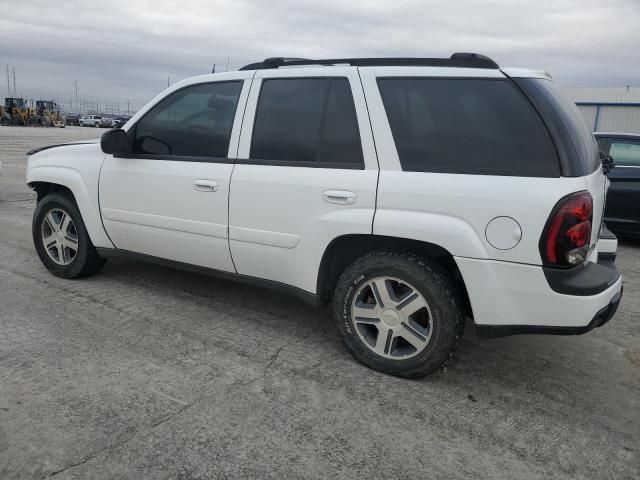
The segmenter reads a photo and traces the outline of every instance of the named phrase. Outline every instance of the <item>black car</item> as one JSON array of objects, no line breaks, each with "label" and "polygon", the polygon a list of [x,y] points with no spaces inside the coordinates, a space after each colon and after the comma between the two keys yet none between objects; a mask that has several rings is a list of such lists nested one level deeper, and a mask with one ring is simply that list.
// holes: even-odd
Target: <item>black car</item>
[{"label": "black car", "polygon": [[119,116],[121,117],[116,117],[113,122],[114,124],[114,128],[120,128],[132,117],[125,117]]},{"label": "black car", "polygon": [[594,133],[601,151],[613,158],[616,166],[607,173],[611,182],[606,201],[604,220],[611,230],[620,235],[640,236],[640,134],[616,133]]}]

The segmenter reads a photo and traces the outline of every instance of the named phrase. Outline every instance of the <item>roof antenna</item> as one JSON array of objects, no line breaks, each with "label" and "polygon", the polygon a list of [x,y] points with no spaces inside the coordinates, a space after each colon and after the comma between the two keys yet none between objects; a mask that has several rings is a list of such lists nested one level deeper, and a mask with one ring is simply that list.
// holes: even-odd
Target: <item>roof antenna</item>
[{"label": "roof antenna", "polygon": [[215,73],[215,64],[214,62],[213,67],[211,72],[212,74]]}]

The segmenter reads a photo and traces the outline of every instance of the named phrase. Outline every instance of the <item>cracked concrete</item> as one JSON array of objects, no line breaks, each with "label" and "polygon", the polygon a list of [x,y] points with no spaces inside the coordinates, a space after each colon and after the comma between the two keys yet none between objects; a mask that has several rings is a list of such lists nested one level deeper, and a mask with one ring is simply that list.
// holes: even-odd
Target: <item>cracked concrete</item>
[{"label": "cracked concrete", "polygon": [[329,310],[315,310],[292,298],[274,292],[136,262],[110,261],[102,273],[84,280],[67,281],[53,277],[41,265],[32,246],[30,230],[33,198],[24,184],[24,152],[40,145],[96,137],[102,130],[71,128],[62,130],[0,127],[0,462],[0,479],[54,479],[355,478],[625,478],[640,479],[640,243],[622,243],[618,264],[625,278],[625,297],[617,315],[607,326],[580,337],[521,336],[489,341],[476,340],[469,330],[454,361],[443,371],[420,381],[405,381],[368,370],[352,360],[337,340]]}]

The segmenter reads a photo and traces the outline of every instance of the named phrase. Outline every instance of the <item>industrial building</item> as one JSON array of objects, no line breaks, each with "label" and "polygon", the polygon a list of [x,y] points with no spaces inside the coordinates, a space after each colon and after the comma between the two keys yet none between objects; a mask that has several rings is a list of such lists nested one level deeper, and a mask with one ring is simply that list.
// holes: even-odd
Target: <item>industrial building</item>
[{"label": "industrial building", "polygon": [[640,133],[640,88],[628,86],[620,88],[567,88],[563,90],[566,96],[577,104],[587,123],[593,131],[608,132]]}]

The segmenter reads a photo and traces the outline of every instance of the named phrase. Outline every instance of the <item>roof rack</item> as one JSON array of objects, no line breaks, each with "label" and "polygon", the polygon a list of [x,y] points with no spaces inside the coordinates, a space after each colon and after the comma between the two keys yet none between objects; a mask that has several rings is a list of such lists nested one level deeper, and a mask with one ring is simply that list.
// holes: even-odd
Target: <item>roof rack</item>
[{"label": "roof rack", "polygon": [[448,58],[354,58],[332,59],[311,59],[276,57],[270,57],[261,62],[251,63],[239,69],[242,70],[251,70],[272,69],[281,67],[313,65],[342,65],[346,64],[352,66],[421,66],[444,67],[475,68],[498,69],[499,65],[490,58],[480,54],[474,53],[454,53]]}]

